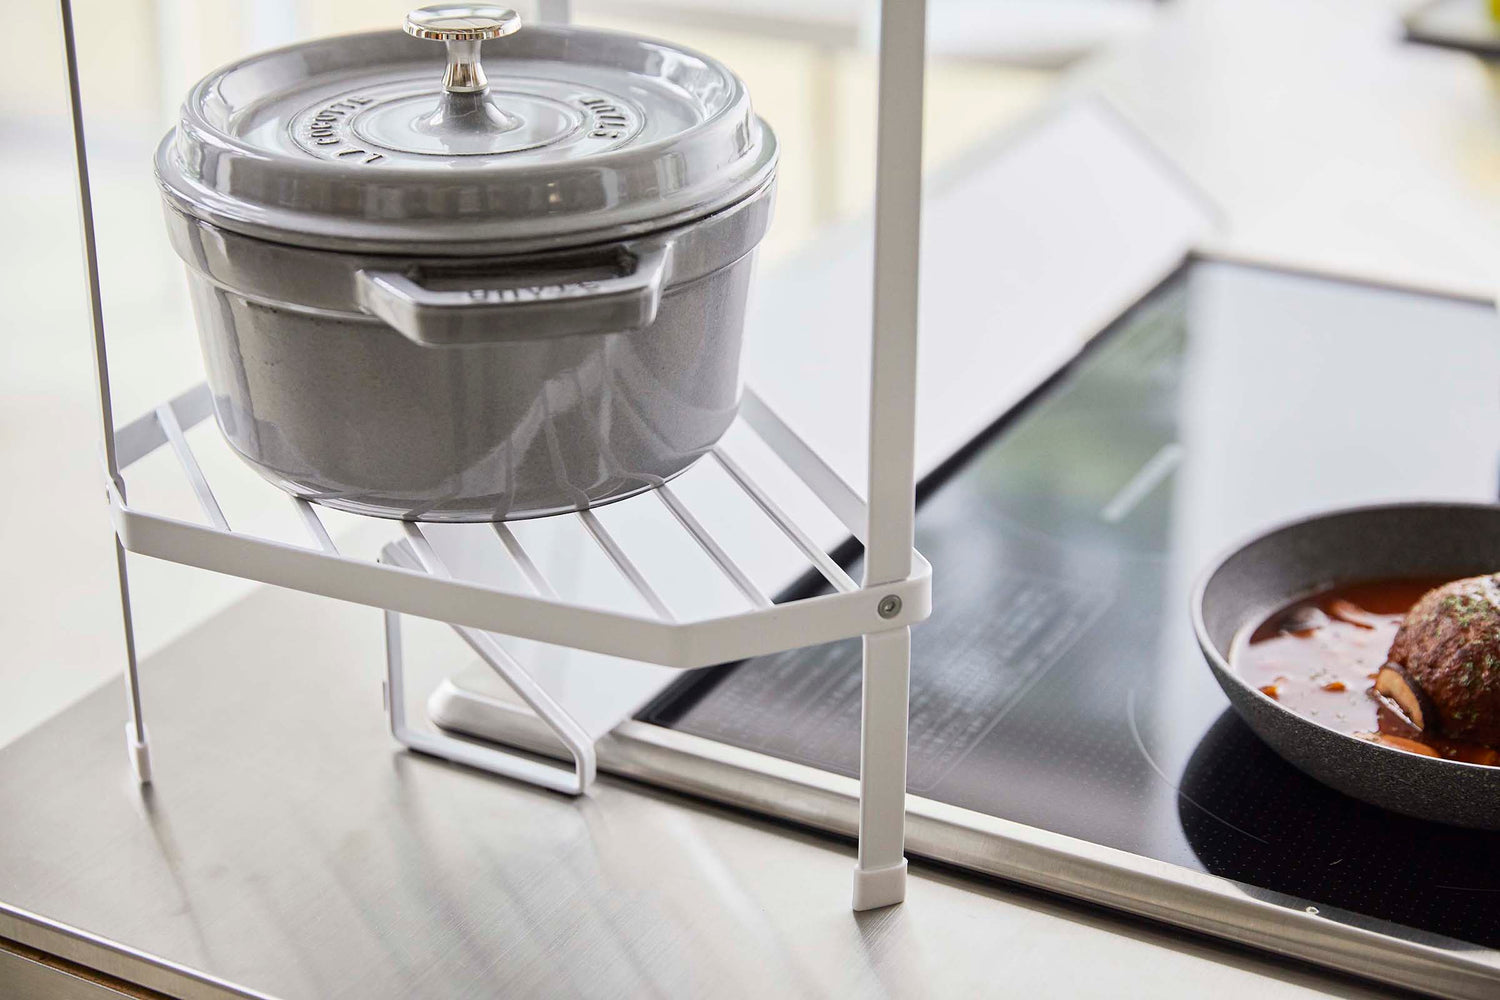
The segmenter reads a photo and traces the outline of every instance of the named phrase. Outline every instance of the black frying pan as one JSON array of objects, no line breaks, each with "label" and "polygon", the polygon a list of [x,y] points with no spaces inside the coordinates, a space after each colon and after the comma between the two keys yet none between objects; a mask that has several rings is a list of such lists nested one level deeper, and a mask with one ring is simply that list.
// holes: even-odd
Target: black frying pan
[{"label": "black frying pan", "polygon": [[1407,503],[1345,510],[1319,515],[1273,528],[1231,551],[1206,572],[1192,593],[1192,618],[1198,641],[1211,669],[1241,718],[1277,753],[1310,776],[1350,796],[1408,815],[1470,827],[1500,830],[1500,768],[1430,757],[1375,744],[1333,730],[1296,713],[1258,691],[1231,668],[1228,654],[1239,631],[1295,600],[1333,586],[1385,578],[1431,576],[1458,578],[1500,571],[1500,506],[1441,503]]}]

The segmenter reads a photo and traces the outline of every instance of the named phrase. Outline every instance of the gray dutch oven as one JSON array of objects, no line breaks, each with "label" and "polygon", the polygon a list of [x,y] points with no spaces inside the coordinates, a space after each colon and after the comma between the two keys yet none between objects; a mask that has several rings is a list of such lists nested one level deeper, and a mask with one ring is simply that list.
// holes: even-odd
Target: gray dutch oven
[{"label": "gray dutch oven", "polygon": [[[754,250],[769,226],[778,146],[734,73],[706,56],[644,38],[572,27],[528,26],[505,8],[448,6],[409,14],[405,30],[325,39],[252,57],[204,78],[188,95],[179,124],[158,147],[155,164],[173,246],[185,262],[218,423],[232,446],[264,476],[300,496],[346,510],[409,519],[461,521],[530,517],[593,506],[649,489],[684,470],[718,440],[737,412],[743,318]],[[489,79],[478,58],[481,40],[502,38],[488,55]]]}]

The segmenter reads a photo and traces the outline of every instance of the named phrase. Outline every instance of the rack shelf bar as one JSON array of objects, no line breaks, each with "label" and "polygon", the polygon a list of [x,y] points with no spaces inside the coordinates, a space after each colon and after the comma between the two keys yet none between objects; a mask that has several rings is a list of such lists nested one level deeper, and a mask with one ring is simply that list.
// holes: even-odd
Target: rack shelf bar
[{"label": "rack shelf bar", "polygon": [[179,424],[171,405],[163,404],[155,409],[156,417],[171,448],[178,460],[205,515],[211,523],[221,531],[229,531],[230,527]]},{"label": "rack shelf bar", "polygon": [[577,517],[587,532],[599,546],[620,573],[633,587],[658,616],[665,621],[676,621],[676,617],[598,518],[591,510],[577,511]]},{"label": "rack shelf bar", "polygon": [[750,387],[746,386],[742,395],[741,415],[749,426],[814,493],[861,543],[867,542],[869,525],[865,500]]},{"label": "rack shelf bar", "polygon": [[301,497],[291,497],[294,506],[307,529],[320,549],[329,554],[338,555],[338,549],[331,537],[313,505]]},{"label": "rack shelf bar", "polygon": [[558,599],[558,595],[533,561],[511,529],[502,522],[493,522],[493,529],[514,562],[521,570],[536,594],[554,600]]},{"label": "rack shelf bar", "polygon": [[739,486],[782,531],[836,590],[847,593],[859,591],[861,587],[816,543],[784,511],[757,482],[748,476],[741,466],[720,447],[715,447],[711,452],[720,465]]},{"label": "rack shelf bar", "polygon": [[661,502],[695,540],[701,548],[755,608],[768,608],[774,603],[726,553],[717,541],[682,502],[669,485],[664,484],[654,492]]}]

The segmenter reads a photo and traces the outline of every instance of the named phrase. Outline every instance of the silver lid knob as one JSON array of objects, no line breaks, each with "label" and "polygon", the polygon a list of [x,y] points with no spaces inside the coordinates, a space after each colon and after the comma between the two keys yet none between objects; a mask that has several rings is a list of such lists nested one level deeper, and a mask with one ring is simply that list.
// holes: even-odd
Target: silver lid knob
[{"label": "silver lid knob", "polygon": [[442,41],[446,44],[448,62],[443,81],[445,91],[452,94],[472,94],[485,92],[489,86],[480,61],[480,46],[482,41],[506,36],[520,30],[522,20],[515,10],[498,6],[461,4],[439,4],[411,11],[405,18],[403,29],[414,37]]}]

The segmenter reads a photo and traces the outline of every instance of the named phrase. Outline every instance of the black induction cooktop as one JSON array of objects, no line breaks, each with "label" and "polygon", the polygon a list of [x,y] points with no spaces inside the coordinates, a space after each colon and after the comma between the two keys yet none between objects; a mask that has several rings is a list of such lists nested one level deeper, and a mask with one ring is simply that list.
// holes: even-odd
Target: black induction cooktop
[{"label": "black induction cooktop", "polygon": [[[1183,268],[1105,332],[1071,365],[921,486],[916,545],[934,565],[934,615],[914,632],[909,789],[922,796],[1489,948],[1500,946],[1500,836],[1404,818],[1343,797],[1282,762],[1233,715],[1195,648],[1186,608],[1192,580],[1218,551],[1268,523],[1331,506],[1403,497],[1494,499],[1500,438],[1500,326],[1490,306],[1220,263],[1196,262]],[[642,712],[640,720],[847,775],[858,770],[860,647],[856,639],[687,674]]]}]

